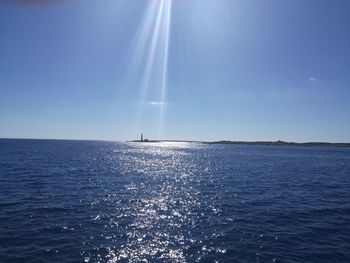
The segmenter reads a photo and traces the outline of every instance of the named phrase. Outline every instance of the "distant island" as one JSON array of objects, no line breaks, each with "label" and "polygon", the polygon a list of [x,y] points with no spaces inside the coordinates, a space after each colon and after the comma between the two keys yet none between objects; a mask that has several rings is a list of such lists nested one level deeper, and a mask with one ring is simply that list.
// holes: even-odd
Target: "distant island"
[{"label": "distant island", "polygon": [[319,142],[305,142],[301,143],[293,142],[287,142],[279,140],[277,141],[235,141],[225,140],[209,142],[203,141],[180,140],[155,140],[143,139],[143,133],[140,140],[136,140],[130,141],[128,142],[145,143],[152,143],[173,142],[180,142],[193,143],[214,144],[221,144],[242,145],[263,145],[284,146],[310,146],[308,147],[315,146],[321,146],[326,147],[324,146],[341,147],[350,147],[350,143],[341,143]]},{"label": "distant island", "polygon": [[231,144],[252,145],[266,145],[287,146],[324,146],[343,147],[350,147],[350,143],[339,143],[319,142],[305,142],[301,143],[291,142],[287,142],[279,140],[277,141],[231,141],[221,140],[223,141],[205,142],[203,143],[212,144]]}]

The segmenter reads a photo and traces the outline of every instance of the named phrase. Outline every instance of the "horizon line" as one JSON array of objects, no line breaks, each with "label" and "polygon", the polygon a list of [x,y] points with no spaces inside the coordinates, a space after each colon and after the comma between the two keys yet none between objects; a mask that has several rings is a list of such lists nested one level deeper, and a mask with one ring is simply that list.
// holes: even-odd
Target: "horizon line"
[{"label": "horizon line", "polygon": [[[217,140],[199,140],[177,139],[149,139],[149,142],[182,142],[205,143],[216,143],[220,142],[225,143],[238,143],[236,144],[243,143],[277,143],[279,142],[288,144],[306,144],[310,143],[329,144],[350,144],[350,142],[320,141],[292,141],[277,139],[279,140],[229,140],[225,139]],[[34,140],[69,141],[89,141],[112,142],[117,142],[121,143],[134,142],[140,142],[140,140],[122,140],[114,139],[116,140],[110,139],[90,139],[78,138],[80,139],[74,138],[52,138],[20,137],[0,137],[0,140]]]}]

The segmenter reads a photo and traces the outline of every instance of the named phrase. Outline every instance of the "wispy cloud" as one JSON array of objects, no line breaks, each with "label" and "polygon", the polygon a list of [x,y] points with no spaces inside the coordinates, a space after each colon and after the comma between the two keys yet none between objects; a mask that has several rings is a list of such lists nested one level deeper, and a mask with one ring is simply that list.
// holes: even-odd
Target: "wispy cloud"
[{"label": "wispy cloud", "polygon": [[314,77],[311,76],[307,79],[312,82],[314,82],[318,80]]},{"label": "wispy cloud", "polygon": [[151,101],[147,104],[157,106],[161,106],[165,104],[164,102],[158,101]]}]

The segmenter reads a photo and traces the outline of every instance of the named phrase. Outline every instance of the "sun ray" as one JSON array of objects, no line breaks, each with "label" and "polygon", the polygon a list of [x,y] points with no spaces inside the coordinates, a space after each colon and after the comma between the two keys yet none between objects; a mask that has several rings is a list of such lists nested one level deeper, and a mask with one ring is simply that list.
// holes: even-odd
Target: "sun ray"
[{"label": "sun ray", "polygon": [[166,110],[167,102],[166,104],[167,89],[168,69],[169,49],[170,35],[171,13],[172,6],[172,2],[168,0],[168,5],[166,11],[166,16],[165,21],[166,19],[165,28],[165,46],[164,55],[163,68],[162,77],[161,94],[161,98],[160,100],[161,104],[159,125],[160,125],[159,129],[159,133],[160,137],[162,137],[164,132],[163,130],[164,126],[164,119],[166,114]]},{"label": "sun ray", "polygon": [[[129,63],[129,69],[125,78],[125,87],[136,87],[135,90],[138,96],[139,106],[135,119],[136,124],[140,129],[146,119],[144,115],[145,107],[150,105],[157,108],[158,116],[158,137],[163,137],[163,130],[167,100],[167,83],[170,35],[172,0],[156,0],[154,1],[149,1],[148,5],[145,10],[135,37],[131,52],[133,54]],[[139,83],[135,80],[141,80]]]}]

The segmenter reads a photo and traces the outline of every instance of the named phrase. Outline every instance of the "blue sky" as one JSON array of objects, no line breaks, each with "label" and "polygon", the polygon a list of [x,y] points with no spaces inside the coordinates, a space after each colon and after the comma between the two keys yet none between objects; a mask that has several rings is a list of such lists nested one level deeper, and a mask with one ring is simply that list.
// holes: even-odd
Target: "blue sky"
[{"label": "blue sky", "polygon": [[350,2],[346,0],[331,1],[317,0],[271,1],[189,0],[91,0],[21,1],[0,1],[0,137],[126,140],[138,138],[141,131],[149,138],[211,140],[270,140],[350,142]]}]

